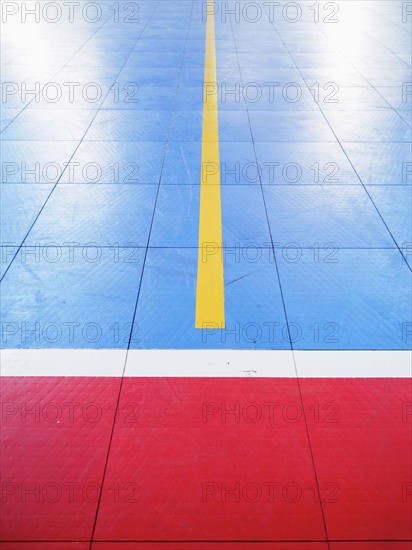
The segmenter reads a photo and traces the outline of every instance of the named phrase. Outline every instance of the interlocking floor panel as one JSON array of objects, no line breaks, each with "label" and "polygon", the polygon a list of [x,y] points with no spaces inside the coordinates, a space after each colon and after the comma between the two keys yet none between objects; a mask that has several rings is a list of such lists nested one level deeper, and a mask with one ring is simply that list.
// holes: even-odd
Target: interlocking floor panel
[{"label": "interlocking floor panel", "polygon": [[405,550],[412,545],[412,466],[411,305],[412,235],[411,229],[412,145],[411,3],[395,0],[266,2],[179,0],[18,2],[2,4],[1,214],[1,317],[2,331],[1,428],[1,550],[256,550]]}]

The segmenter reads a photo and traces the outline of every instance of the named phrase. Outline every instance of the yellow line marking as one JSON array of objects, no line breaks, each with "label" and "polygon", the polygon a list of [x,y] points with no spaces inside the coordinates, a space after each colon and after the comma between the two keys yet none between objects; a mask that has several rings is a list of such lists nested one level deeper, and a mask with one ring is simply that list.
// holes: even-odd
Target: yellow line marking
[{"label": "yellow line marking", "polygon": [[205,328],[212,326],[216,328],[225,328],[224,299],[224,277],[222,247],[222,231],[221,208],[219,148],[216,65],[215,30],[214,19],[214,4],[213,0],[207,0],[206,11],[206,34],[203,97],[202,156],[201,163],[200,204],[197,283],[196,294],[196,311],[195,328]]}]

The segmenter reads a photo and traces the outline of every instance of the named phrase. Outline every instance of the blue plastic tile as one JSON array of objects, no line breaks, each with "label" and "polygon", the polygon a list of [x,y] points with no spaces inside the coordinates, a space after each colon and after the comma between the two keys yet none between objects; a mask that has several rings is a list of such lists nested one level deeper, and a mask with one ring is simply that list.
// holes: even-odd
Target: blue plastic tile
[{"label": "blue plastic tile", "polygon": [[100,260],[93,260],[87,249],[63,250],[61,260],[53,262],[44,257],[42,250],[38,255],[30,254],[25,258],[22,254],[16,259],[3,282],[1,299],[3,331],[2,347],[13,348],[126,348],[128,340],[142,265],[143,251],[120,251],[117,258],[113,250],[103,250]]},{"label": "blue plastic tile", "polygon": [[83,137],[92,121],[94,115],[94,111],[87,109],[73,111],[52,109],[53,110],[33,109],[29,107],[22,111],[20,115],[4,131],[2,135],[3,139],[7,140],[26,141],[31,140],[38,141],[79,140]]},{"label": "blue plastic tile", "polygon": [[201,152],[201,143],[197,142],[171,141],[168,145],[166,153],[164,166],[162,174],[162,184],[200,184]]},{"label": "blue plastic tile", "polygon": [[158,86],[143,86],[133,81],[126,81],[120,82],[118,79],[116,89],[108,95],[102,106],[102,109],[121,110],[160,110],[171,111],[174,107],[176,95],[176,90],[174,87]]},{"label": "blue plastic tile", "polygon": [[262,193],[260,186],[254,185],[229,185],[222,187],[221,191],[222,211],[223,241],[227,246],[232,247],[246,246],[266,248],[270,247],[270,235],[269,230]]},{"label": "blue plastic tile", "polygon": [[65,171],[60,181],[64,183],[89,183],[95,185],[102,183],[123,184],[158,184],[165,152],[165,143],[161,141],[132,141],[124,142],[112,140],[113,141],[83,141],[74,155],[69,166]]},{"label": "blue plastic tile", "polygon": [[410,121],[412,114],[412,94],[408,93],[408,83],[404,83],[402,87],[381,87],[377,88],[377,92],[383,96],[389,103],[393,108],[399,111],[405,111],[405,115],[410,123]]},{"label": "blue plastic tile", "polygon": [[136,334],[139,341],[132,344],[132,348],[171,348],[186,349],[190,348],[227,349],[291,349],[285,331],[285,322],[275,265],[270,250],[257,251],[237,249],[227,250],[225,256],[226,330],[194,329],[197,262],[197,250],[185,249],[149,249],[136,316]]},{"label": "blue plastic tile", "polygon": [[[81,95],[73,102],[33,102],[27,109],[19,94],[12,95],[2,108],[2,127],[12,122],[3,134],[2,157],[13,173],[3,173],[3,179],[17,184],[2,187],[3,239],[21,244],[53,186],[59,173],[46,165],[71,163],[28,236],[4,280],[3,318],[16,333],[5,346],[64,347],[125,347],[139,287],[145,245],[152,229],[137,314],[134,347],[283,348],[289,347],[276,266],[269,247],[269,223],[276,251],[291,334],[302,333],[295,348],[403,348],[402,323],[408,321],[409,268],[390,236],[390,231],[412,265],[410,207],[412,183],[410,101],[402,101],[402,83],[410,81],[410,32],[400,20],[401,3],[379,2],[339,6],[344,32],[337,33],[337,25],[313,24],[314,10],[302,5],[302,18],[292,24],[283,17],[281,5],[274,25],[268,20],[266,5],[261,19],[253,25],[243,17],[216,18],[216,41],[223,241],[229,249],[224,250],[227,331],[201,331],[194,329],[205,45],[204,2],[140,1],[137,22],[113,21],[113,9],[101,5],[106,17],[94,24],[75,25],[66,20],[47,29],[28,23],[25,37],[8,36],[3,78],[12,82],[55,81],[99,82],[104,92],[100,101],[89,103]],[[103,332],[99,340],[87,339],[82,332],[86,323],[97,323]],[[326,103],[327,82],[339,85],[338,103]],[[43,338],[49,322],[58,324],[63,333],[57,340]],[[39,322],[42,341],[32,335],[21,341],[22,328],[32,328]],[[2,250],[2,270],[9,266],[15,248]],[[256,85],[263,95],[255,102],[244,94]],[[351,24],[353,12],[373,29]],[[318,83],[321,100],[317,104],[309,91]],[[302,91],[299,101],[286,100],[294,89]],[[61,248],[62,258],[54,259],[62,242],[80,243]],[[127,92],[135,91],[138,101],[125,101]],[[271,100],[266,82],[277,82]],[[125,16],[131,10],[122,1],[119,15]],[[73,339],[65,323],[77,323]],[[38,162],[39,177],[26,173]],[[383,220],[379,216],[359,179],[364,183]],[[151,224],[159,181],[160,187],[152,228]],[[109,87],[117,82],[119,99]],[[323,248],[331,240],[341,248]],[[239,99],[229,93],[237,85]],[[38,41],[41,53],[31,46]],[[332,132],[319,108],[333,127]]]},{"label": "blue plastic tile", "polygon": [[12,243],[19,246],[25,235],[30,228],[52,189],[54,185],[48,184],[2,184],[0,188],[0,194],[1,198],[0,205],[2,222],[1,233],[1,244]]},{"label": "blue plastic tile", "polygon": [[408,111],[399,111],[398,109],[397,113],[408,125],[408,126],[412,127],[410,112]]},{"label": "blue plastic tile", "polygon": [[280,276],[289,324],[294,323],[294,349],[408,349],[410,345],[405,338],[403,327],[411,322],[410,299],[411,274],[409,269],[398,250],[368,250],[364,249],[352,250],[304,250],[300,256],[293,251],[285,248],[277,252]]},{"label": "blue plastic tile", "polygon": [[66,163],[68,163],[77,145],[77,141],[11,141],[3,140],[1,143],[2,170],[1,179],[2,183],[19,183],[25,184],[55,183],[64,171]]},{"label": "blue plastic tile", "polygon": [[[197,141],[201,142],[202,136],[202,128],[203,112],[199,110],[197,111],[176,111],[173,115],[172,119],[171,136],[171,141]],[[219,142],[229,141],[233,142],[250,140],[250,132],[247,114],[245,111],[223,111],[219,113]]]},{"label": "blue plastic tile", "polygon": [[251,139],[251,135],[248,118],[246,111],[240,110],[238,111],[223,111],[219,112],[219,142],[249,142]]},{"label": "blue plastic tile", "polygon": [[340,53],[335,53],[331,56],[328,51],[317,53],[293,53],[293,59],[298,67],[303,68],[320,68],[329,69],[329,67],[336,67],[340,70],[350,70],[352,67],[351,63]]},{"label": "blue plastic tile", "polygon": [[362,75],[367,79],[372,86],[381,87],[379,86],[397,87],[401,90],[403,82],[410,82],[410,69],[405,64],[405,68],[400,68],[362,67]]},{"label": "blue plastic tile", "polygon": [[259,83],[257,87],[252,84],[244,87],[241,97],[244,97],[249,111],[312,111],[319,112],[319,107],[312,94],[306,87],[293,82],[283,85],[279,83],[274,84],[269,87]]},{"label": "blue plastic tile", "polygon": [[97,50],[92,46],[87,47],[87,45],[79,51],[72,59],[68,58],[68,67],[76,66],[85,67],[96,67],[108,65],[118,66],[121,67],[127,60],[129,52],[125,51],[118,51],[114,49],[106,51],[105,49]]},{"label": "blue plastic tile", "polygon": [[153,68],[129,66],[127,63],[121,71],[117,79],[120,82],[130,82],[138,84],[140,86],[163,87],[176,87],[179,81],[179,68],[162,68],[161,70]]},{"label": "blue plastic tile", "polygon": [[393,111],[331,111],[327,111],[327,118],[336,135],[341,142],[389,142],[395,141],[404,142],[412,142],[412,129]]},{"label": "blue plastic tile", "polygon": [[180,68],[182,61],[182,54],[177,52],[165,51],[154,51],[142,53],[138,52],[132,52],[127,61],[127,67],[132,67],[157,68],[161,69],[166,68],[174,68],[172,67]]},{"label": "blue plastic tile", "polygon": [[[392,110],[392,106],[371,87],[362,86],[352,87],[339,87],[332,85],[319,91],[319,105],[322,110],[326,112],[331,111],[363,111],[386,110]],[[347,113],[348,118],[351,118],[351,114]]]},{"label": "blue plastic tile", "polygon": [[159,247],[198,247],[199,205],[200,185],[165,185],[160,187],[159,193],[150,241],[150,246]]},{"label": "blue plastic tile", "polygon": [[55,243],[62,247],[64,243],[75,243],[79,246],[84,246],[90,243],[97,248],[101,247],[120,246],[145,247],[147,243],[154,207],[157,188],[153,185],[126,185],[122,184],[82,185],[60,185],[56,188],[33,228],[27,240],[28,245],[38,243],[42,246]]},{"label": "blue plastic tile", "polygon": [[199,109],[196,111],[177,111],[173,113],[170,132],[170,140],[178,142],[183,141],[194,141],[201,142],[202,138],[202,129],[203,111]]},{"label": "blue plastic tile", "polygon": [[85,137],[86,141],[94,140],[103,141],[166,141],[167,139],[170,116],[170,111],[154,111],[146,110],[142,111],[102,110],[97,115],[93,123]]},{"label": "blue plastic tile", "polygon": [[302,144],[298,142],[254,142],[255,148],[263,184],[300,185],[324,185],[328,186],[345,184],[350,185],[360,185],[359,180],[348,159],[337,142],[315,142]]},{"label": "blue plastic tile", "polygon": [[295,64],[291,56],[286,52],[272,53],[274,52],[262,52],[257,56],[253,53],[239,53],[239,62],[241,67],[260,67],[276,69],[281,68],[294,68]]},{"label": "blue plastic tile", "polygon": [[[172,247],[198,247],[200,185],[164,185],[160,189],[150,243],[151,246]],[[259,186],[248,185],[230,185],[222,187],[221,193],[222,209],[222,227],[223,241],[227,247],[242,247],[248,245],[258,247],[270,247],[270,239],[261,190]]]},{"label": "blue plastic tile", "polygon": [[283,246],[291,242],[295,243],[300,247],[312,247],[317,243],[322,247],[328,243],[332,243],[339,248],[358,247],[393,247],[394,245],[389,233],[363,187],[359,186],[274,186],[265,188],[265,196],[269,220],[274,241],[278,242]]},{"label": "blue plastic tile", "polygon": [[340,88],[345,87],[359,86],[362,87],[369,85],[368,79],[353,67],[346,68],[329,66],[330,67],[313,67],[301,68],[300,73],[305,80],[308,86],[313,87],[318,82],[321,88],[329,82],[336,83]]},{"label": "blue plastic tile", "polygon": [[203,88],[200,86],[195,86],[191,87],[181,86],[175,95],[176,95],[175,110],[184,111],[200,111],[203,107]]},{"label": "blue plastic tile", "polygon": [[319,112],[289,112],[257,111],[250,113],[250,119],[252,128],[253,138],[255,141],[278,142],[286,141],[297,142],[331,142],[335,141],[334,135]]},{"label": "blue plastic tile", "polygon": [[262,173],[262,169],[256,161],[254,146],[250,141],[240,142],[234,142],[226,141],[220,143],[220,174],[222,186],[236,184],[260,184],[259,173]]},{"label": "blue plastic tile", "polygon": [[0,251],[1,256],[0,265],[0,279],[4,276],[7,270],[10,266],[23,240],[34,222],[53,187],[52,185],[38,184],[2,184],[0,188],[0,212],[2,221]]},{"label": "blue plastic tile", "polygon": [[371,186],[367,188],[374,203],[378,209],[389,229],[401,249],[411,247],[412,253],[412,216],[411,212],[412,196],[412,186]]},{"label": "blue plastic tile", "polygon": [[[265,83],[270,83],[270,86],[274,86],[274,91],[277,91],[278,87],[281,90],[290,83],[297,83],[302,89],[307,87],[298,69],[294,67],[284,68],[278,68],[274,71],[272,68],[262,67],[248,66],[250,67],[241,67],[242,79],[244,85],[251,83],[257,83],[266,89],[270,87],[265,85]],[[280,86],[276,86],[278,82]]]},{"label": "blue plastic tile", "polygon": [[133,51],[136,52],[174,52],[179,53],[184,51],[185,47],[185,41],[181,40],[166,39],[163,37],[151,38],[142,36],[134,46]]},{"label": "blue plastic tile", "polygon": [[345,150],[353,165],[364,184],[383,185],[412,185],[412,168],[411,164],[412,148],[412,144],[408,143],[363,143],[361,144],[348,142],[344,144]]}]

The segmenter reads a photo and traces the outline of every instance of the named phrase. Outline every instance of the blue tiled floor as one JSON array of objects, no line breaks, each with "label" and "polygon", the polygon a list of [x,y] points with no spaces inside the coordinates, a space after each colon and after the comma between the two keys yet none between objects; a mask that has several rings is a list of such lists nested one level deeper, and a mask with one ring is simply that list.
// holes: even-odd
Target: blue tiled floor
[{"label": "blue tiled floor", "polygon": [[[2,99],[2,309],[3,347],[128,347],[132,320],[136,319],[130,345],[138,348],[401,349],[411,346],[402,337],[402,325],[410,322],[412,245],[410,209],[412,182],[411,95],[402,95],[403,83],[411,82],[411,21],[402,22],[402,1],[341,2],[335,25],[323,21],[327,10],[320,2],[320,23],[314,23],[309,1],[302,2],[302,17],[294,23],[282,18],[282,5],[270,20],[267,4],[258,1],[262,16],[254,23],[241,15],[223,16],[224,5],[241,10],[244,2],[220,3],[215,18],[225,282],[226,330],[197,331],[194,326],[199,210],[205,40],[204,3],[199,0],[140,0],[136,22],[123,21],[128,9],[120,2],[120,22],[103,2],[102,18],[93,24],[81,18],[81,5],[75,9],[76,24],[64,18],[56,25],[28,23],[4,35],[3,82],[20,83],[18,90]],[[54,102],[44,91],[46,83],[55,82],[64,93]],[[90,102],[85,91],[89,83],[97,83],[99,98]],[[42,91],[37,98],[21,90],[38,82]],[[66,82],[79,83],[70,99]]]}]

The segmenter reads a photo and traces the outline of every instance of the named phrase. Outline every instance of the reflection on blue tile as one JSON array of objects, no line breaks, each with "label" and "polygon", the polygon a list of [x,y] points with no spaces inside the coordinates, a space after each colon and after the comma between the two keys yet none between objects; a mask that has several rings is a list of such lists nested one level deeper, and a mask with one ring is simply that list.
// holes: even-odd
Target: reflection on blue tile
[{"label": "reflection on blue tile", "polygon": [[353,165],[364,184],[383,185],[412,185],[412,167],[411,163],[412,149],[412,144],[408,143],[393,143],[344,143],[345,150]]},{"label": "reflection on blue tile", "polygon": [[335,141],[334,135],[319,112],[289,112],[279,111],[280,112],[269,111],[265,112],[258,111],[250,113],[250,117],[253,137],[254,141],[271,142],[331,142]]},{"label": "reflection on blue tile", "polygon": [[342,142],[389,142],[393,141],[408,142],[412,142],[412,129],[393,111],[374,111],[338,111],[334,112],[328,111],[327,118],[337,137]]},{"label": "reflection on blue tile", "polygon": [[31,140],[38,141],[57,141],[61,140],[68,141],[82,139],[94,117],[94,111],[86,109],[73,111],[74,110],[61,110],[53,109],[49,110],[37,109],[31,109],[27,106],[11,125],[5,129],[2,135],[3,139],[23,141]]},{"label": "reflection on blue tile", "polygon": [[405,254],[407,248],[410,247],[409,255],[412,251],[412,213],[411,209],[412,201],[412,186],[369,186],[368,192],[400,248],[405,249]]},{"label": "reflection on blue tile", "polygon": [[[400,2],[347,2],[338,7],[339,26],[323,20],[331,12],[321,8],[315,23],[316,6],[303,5],[245,7],[238,2],[221,3],[215,19],[216,45],[216,92],[218,108],[222,220],[227,329],[194,330],[201,165],[205,47],[204,2],[140,0],[135,14],[133,3],[100,3],[102,17],[93,23],[82,17],[83,3],[73,6],[75,23],[64,17],[58,24],[4,25],[2,78],[9,84],[2,99],[2,263],[2,320],[8,324],[5,346],[66,347],[126,347],[137,300],[137,322],[132,343],[133,347],[194,348],[289,348],[289,333],[296,348],[404,348],[401,323],[408,322],[409,269],[412,265],[410,207],[412,184],[411,146],[410,21],[402,22]],[[256,22],[244,16],[262,8]],[[55,100],[47,94],[59,89],[63,94]],[[96,99],[86,94],[93,89],[102,92]],[[278,263],[273,262],[272,240]]]}]

